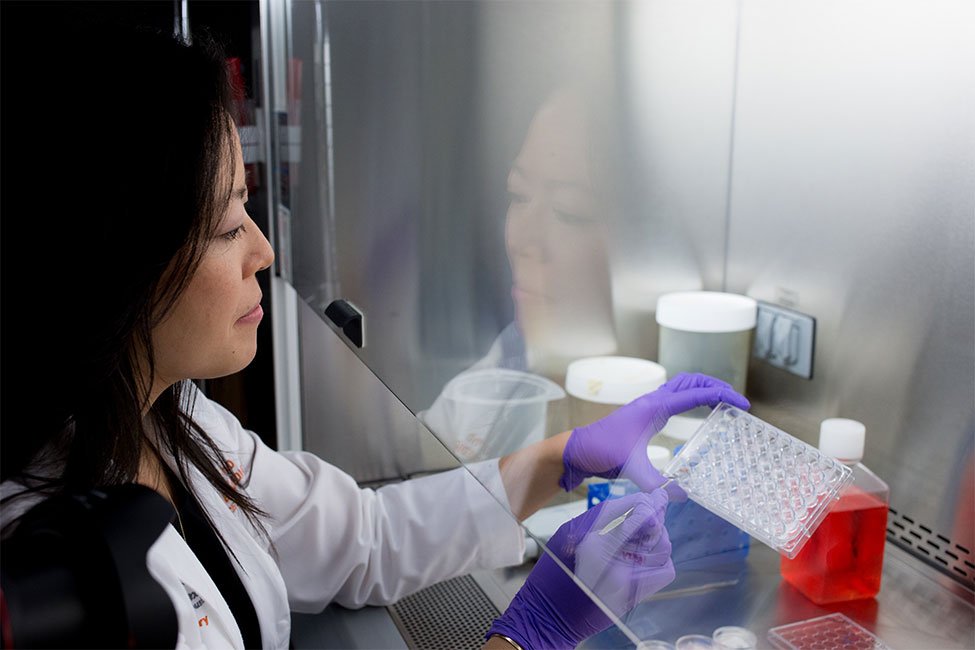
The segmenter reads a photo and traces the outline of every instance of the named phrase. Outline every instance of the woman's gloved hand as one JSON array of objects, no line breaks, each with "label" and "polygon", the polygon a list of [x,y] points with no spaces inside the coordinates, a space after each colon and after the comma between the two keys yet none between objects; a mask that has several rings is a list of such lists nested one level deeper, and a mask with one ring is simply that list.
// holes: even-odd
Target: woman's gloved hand
[{"label": "woman's gloved hand", "polygon": [[630,479],[645,491],[652,491],[667,481],[651,464],[645,451],[650,438],[662,429],[670,417],[703,405],[715,406],[722,401],[747,411],[751,404],[727,383],[706,375],[683,373],[677,375],[654,391],[646,394],[621,407],[606,417],[572,432],[563,451],[564,472],[559,483],[567,492],[578,486],[584,478],[593,477]]},{"label": "woman's gloved hand", "polygon": [[[657,490],[651,493],[637,493],[604,502],[560,526],[546,546],[618,618],[671,582],[675,576],[671,555],[671,544],[663,523],[668,499],[665,491]],[[511,638],[526,650],[549,650],[573,648],[586,638],[609,627],[613,622],[556,562],[549,553],[544,552],[507,609],[492,625],[485,638],[497,633]]]}]

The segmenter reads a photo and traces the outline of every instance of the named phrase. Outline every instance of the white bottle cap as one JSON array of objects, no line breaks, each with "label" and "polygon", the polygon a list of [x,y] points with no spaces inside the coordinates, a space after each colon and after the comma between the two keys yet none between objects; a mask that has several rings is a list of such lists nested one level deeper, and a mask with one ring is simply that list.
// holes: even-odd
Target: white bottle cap
[{"label": "white bottle cap", "polygon": [[846,463],[858,462],[863,458],[865,439],[865,425],[859,421],[843,418],[830,418],[822,421],[820,429],[819,449],[826,455]]},{"label": "white bottle cap", "polygon": [[647,445],[647,455],[653,467],[659,471],[661,471],[667,466],[670,461],[672,456],[670,450],[666,447],[655,445]]},{"label": "white bottle cap", "polygon": [[659,325],[675,330],[710,333],[733,332],[751,330],[757,325],[757,301],[747,296],[729,293],[701,291],[665,293],[658,298],[655,315],[656,320]]},{"label": "white bottle cap", "polygon": [[666,370],[662,365],[642,358],[615,356],[601,356],[579,359],[568,364],[565,384],[566,392],[579,399],[597,403],[623,405],[657,388],[666,381]]}]

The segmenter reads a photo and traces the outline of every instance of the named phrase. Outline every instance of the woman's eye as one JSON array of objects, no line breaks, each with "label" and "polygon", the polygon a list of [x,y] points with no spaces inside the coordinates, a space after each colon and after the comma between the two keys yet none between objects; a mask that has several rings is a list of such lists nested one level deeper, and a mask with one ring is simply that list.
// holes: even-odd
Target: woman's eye
[{"label": "woman's eye", "polygon": [[585,226],[594,223],[596,219],[587,215],[567,212],[559,210],[554,210],[554,213],[557,219],[561,222],[571,226]]},{"label": "woman's eye", "polygon": [[524,194],[520,193],[510,190],[507,191],[510,202],[516,204],[521,204],[530,202],[530,197]]},{"label": "woman's eye", "polygon": [[220,236],[230,241],[238,239],[242,234],[246,232],[246,227],[242,224],[241,225],[226,233]]}]

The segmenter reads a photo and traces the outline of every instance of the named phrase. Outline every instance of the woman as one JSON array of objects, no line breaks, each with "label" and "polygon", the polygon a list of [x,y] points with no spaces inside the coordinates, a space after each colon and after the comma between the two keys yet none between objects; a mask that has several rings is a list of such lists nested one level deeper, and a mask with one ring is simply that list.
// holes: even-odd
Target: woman
[{"label": "woman", "polygon": [[[432,583],[473,570],[515,564],[522,558],[523,532],[498,505],[497,497],[520,519],[587,476],[629,476],[648,491],[566,523],[509,608],[488,632],[485,647],[571,647],[612,622],[557,565],[564,564],[621,614],[674,578],[662,511],[667,498],[643,451],[647,439],[674,413],[723,400],[748,407],[728,386],[700,376],[682,377],[603,420],[473,468],[478,478],[462,469],[374,490],[359,489],[352,478],[310,453],[274,452],[190,381],[236,373],[254,359],[262,298],[255,275],[273,264],[274,251],[246,212],[246,182],[223,55],[198,36],[192,46],[151,32],[92,33],[57,31],[26,61],[14,66],[4,56],[4,348],[2,486],[4,534],[11,534],[24,511],[53,494],[135,482],[153,488],[174,505],[176,518],[149,550],[146,566],[173,601],[179,623],[178,647],[288,647],[291,611],[319,611],[332,601],[351,607],[388,603]],[[25,268],[9,266],[11,246],[33,247],[33,262]],[[626,512],[622,526],[606,526]]]},{"label": "woman", "polygon": [[[581,84],[561,86],[549,94],[533,115],[507,176],[506,190],[509,198],[504,222],[505,244],[512,281],[513,322],[499,333],[487,353],[464,372],[497,368],[530,373],[564,386],[568,363],[581,357],[617,354],[620,348],[614,321],[610,265],[610,241],[615,222],[615,172],[608,151],[613,140],[602,116],[609,109],[594,110],[591,96],[605,104],[608,92],[598,92]],[[468,462],[516,450],[524,441],[488,426],[479,410],[472,417],[460,411],[460,406],[442,394],[421,414],[425,423],[458,458]],[[583,424],[555,417],[545,427]],[[481,427],[456,427],[468,417],[476,418]],[[523,395],[513,388],[513,397]],[[467,434],[459,439],[454,435],[463,432]]]}]

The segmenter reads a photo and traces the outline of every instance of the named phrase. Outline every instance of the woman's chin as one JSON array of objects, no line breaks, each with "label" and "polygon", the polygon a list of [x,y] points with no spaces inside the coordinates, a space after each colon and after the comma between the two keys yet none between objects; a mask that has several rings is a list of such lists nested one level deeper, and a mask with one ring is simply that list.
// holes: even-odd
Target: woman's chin
[{"label": "woman's chin", "polygon": [[257,348],[256,343],[245,348],[235,350],[221,363],[219,368],[214,368],[215,372],[211,378],[216,378],[228,376],[239,372],[247,367],[256,357]]}]

